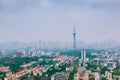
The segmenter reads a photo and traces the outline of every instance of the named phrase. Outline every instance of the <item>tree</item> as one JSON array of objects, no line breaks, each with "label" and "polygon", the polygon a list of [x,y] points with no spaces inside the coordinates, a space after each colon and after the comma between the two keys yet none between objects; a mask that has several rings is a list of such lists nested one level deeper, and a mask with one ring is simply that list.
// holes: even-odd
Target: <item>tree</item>
[{"label": "tree", "polygon": [[102,80],[107,80],[106,77],[102,77]]},{"label": "tree", "polygon": [[101,70],[101,74],[105,74],[105,71],[111,71],[107,68],[109,67],[103,67]]}]

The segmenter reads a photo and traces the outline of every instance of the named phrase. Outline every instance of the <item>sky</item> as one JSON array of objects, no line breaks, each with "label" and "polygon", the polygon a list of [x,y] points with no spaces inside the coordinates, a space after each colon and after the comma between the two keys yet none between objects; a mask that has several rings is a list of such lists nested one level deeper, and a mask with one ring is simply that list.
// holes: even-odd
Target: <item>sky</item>
[{"label": "sky", "polygon": [[73,25],[75,25],[77,35],[76,37],[77,41],[93,42],[97,42],[111,39],[115,40],[120,41],[120,0],[0,0],[0,42],[13,41],[25,42],[30,41],[37,41],[41,40],[46,41],[67,41],[71,42],[73,39],[72,32],[73,34]]}]

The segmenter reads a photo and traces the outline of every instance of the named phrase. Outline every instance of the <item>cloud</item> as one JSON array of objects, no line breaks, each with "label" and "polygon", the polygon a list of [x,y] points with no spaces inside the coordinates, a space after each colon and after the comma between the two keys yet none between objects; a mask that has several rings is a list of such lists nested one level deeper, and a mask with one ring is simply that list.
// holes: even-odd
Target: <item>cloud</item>
[{"label": "cloud", "polygon": [[41,0],[40,3],[43,7],[48,7],[50,4],[49,0]]},{"label": "cloud", "polygon": [[17,11],[23,10],[27,7],[34,8],[47,8],[51,6],[53,4],[48,0],[0,0],[0,11],[6,11],[10,12],[14,11],[12,12]]},{"label": "cloud", "polygon": [[9,10],[10,9],[11,10],[15,8],[19,5],[19,0],[0,0],[0,9],[5,10]]},{"label": "cloud", "polygon": [[96,8],[108,8],[106,9],[110,8],[114,8],[114,9],[119,7],[120,9],[120,0],[81,0],[83,3],[93,8],[93,7]]},{"label": "cloud", "polygon": [[66,1],[62,0],[60,1],[48,0],[0,0],[0,11],[11,11],[9,12],[16,11],[20,11],[26,8],[26,7],[35,8],[41,9],[41,8],[45,9],[43,8],[59,7],[63,8],[76,7],[76,6],[81,7],[94,8],[92,9],[97,8],[111,8],[115,9],[116,7],[118,10],[118,6],[120,9],[120,0],[64,0]]},{"label": "cloud", "polygon": [[114,3],[112,4],[116,3],[120,3],[120,0],[81,0],[84,2],[92,4],[93,3],[100,3],[105,4],[109,4]]},{"label": "cloud", "polygon": [[39,39],[46,40],[72,40],[72,34],[73,24],[76,24],[77,36],[77,40],[93,41],[106,39],[113,38],[120,40],[119,37],[120,31],[119,33],[120,17],[119,18],[120,11],[116,9],[120,9],[120,7],[116,6],[116,4],[120,4],[118,0],[0,0],[0,36],[2,36],[1,41],[8,40],[15,40],[19,41],[36,40],[41,40]]}]

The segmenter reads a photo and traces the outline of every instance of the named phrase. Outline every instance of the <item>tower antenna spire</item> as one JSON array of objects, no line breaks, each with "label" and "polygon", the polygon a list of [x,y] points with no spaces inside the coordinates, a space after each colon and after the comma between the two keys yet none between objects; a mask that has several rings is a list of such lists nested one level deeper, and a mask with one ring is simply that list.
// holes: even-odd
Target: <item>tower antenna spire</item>
[{"label": "tower antenna spire", "polygon": [[74,23],[73,30],[73,48],[76,48],[76,33],[75,29],[75,25]]},{"label": "tower antenna spire", "polygon": [[73,27],[74,27],[73,30],[75,34],[75,23]]}]

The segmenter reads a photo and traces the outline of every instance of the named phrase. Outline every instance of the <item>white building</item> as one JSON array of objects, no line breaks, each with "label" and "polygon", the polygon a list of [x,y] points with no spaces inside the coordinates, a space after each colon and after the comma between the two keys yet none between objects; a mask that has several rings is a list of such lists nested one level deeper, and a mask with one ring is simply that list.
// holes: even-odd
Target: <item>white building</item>
[{"label": "white building", "polygon": [[81,51],[81,59],[85,64],[86,60],[86,50],[84,49],[82,50]]},{"label": "white building", "polygon": [[79,72],[78,74],[77,72],[74,76],[74,80],[79,80],[80,78]]},{"label": "white building", "polygon": [[55,80],[55,74],[51,76],[51,80]]},{"label": "white building", "polygon": [[114,62],[109,62],[107,65],[108,68],[111,69],[115,69],[116,67],[116,63]]},{"label": "white building", "polygon": [[89,80],[89,73],[85,72],[87,73],[84,73],[84,80]]},{"label": "white building", "polygon": [[112,73],[108,72],[110,71],[105,71],[105,76],[108,80],[112,80]]},{"label": "white building", "polygon": [[95,79],[96,80],[100,80],[100,74],[97,72],[94,73]]}]

